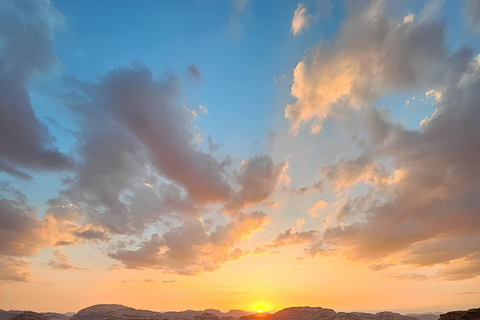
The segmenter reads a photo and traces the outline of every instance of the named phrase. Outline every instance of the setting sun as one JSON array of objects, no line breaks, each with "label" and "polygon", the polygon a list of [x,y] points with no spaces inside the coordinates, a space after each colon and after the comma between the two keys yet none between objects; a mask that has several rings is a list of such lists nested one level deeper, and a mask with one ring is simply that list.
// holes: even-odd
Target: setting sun
[{"label": "setting sun", "polygon": [[262,309],[258,309],[258,313],[263,313],[263,310]]}]

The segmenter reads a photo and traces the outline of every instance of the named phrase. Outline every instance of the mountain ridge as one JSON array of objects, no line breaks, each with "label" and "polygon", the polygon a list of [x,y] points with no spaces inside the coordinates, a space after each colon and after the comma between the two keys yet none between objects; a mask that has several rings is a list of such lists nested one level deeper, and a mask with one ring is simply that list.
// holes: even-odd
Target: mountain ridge
[{"label": "mountain ridge", "polygon": [[29,311],[11,310],[10,311],[0,310],[0,320],[21,320],[34,319],[57,320],[428,320],[463,320],[480,320],[480,308],[463,311],[451,311],[443,314],[437,313],[415,314],[403,314],[387,311],[383,311],[375,313],[357,312],[337,312],[332,309],[319,307],[289,307],[273,313],[256,313],[239,310],[231,310],[227,312],[222,312],[216,309],[194,310],[159,312],[133,308],[118,304],[98,304],[82,309],[72,316],[68,317],[64,314],[49,312],[37,313]]}]

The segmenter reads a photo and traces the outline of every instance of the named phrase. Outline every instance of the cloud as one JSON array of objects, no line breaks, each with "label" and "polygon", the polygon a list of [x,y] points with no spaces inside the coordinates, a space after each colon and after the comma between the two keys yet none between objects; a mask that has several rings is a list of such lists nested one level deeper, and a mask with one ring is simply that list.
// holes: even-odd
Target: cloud
[{"label": "cloud", "polygon": [[252,0],[231,0],[232,5],[233,7],[233,11],[229,17],[227,29],[228,35],[232,38],[239,38],[242,34],[242,16],[246,10],[248,4]]},{"label": "cloud", "polygon": [[291,232],[294,230],[291,228],[285,231],[280,233],[267,247],[272,247],[274,248],[284,246],[301,244],[311,242],[315,237],[318,232],[313,230],[302,232]]},{"label": "cloud", "polygon": [[0,284],[5,281],[6,282],[10,281],[27,282],[31,281],[32,277],[31,268],[31,264],[28,260],[23,258],[9,257],[4,257],[0,256]]},{"label": "cloud", "polygon": [[[105,230],[106,234],[77,234],[84,238],[106,238],[109,234],[140,234],[149,224],[168,219],[199,215],[206,205],[228,202],[231,195],[228,166],[232,163],[228,157],[220,160],[201,150],[195,142],[195,116],[181,103],[178,81],[172,77],[162,80],[154,80],[150,70],[142,65],[138,64],[131,68],[121,68],[109,72],[96,83],[84,83],[72,78],[68,80],[72,93],[65,97],[66,104],[79,118],[82,129],[79,135],[79,142],[76,152],[82,161],[75,167],[74,174],[58,197],[49,202],[64,202],[73,204],[93,222]],[[198,110],[207,111],[203,106]],[[106,210],[97,210],[100,206]]]},{"label": "cloud", "polygon": [[143,242],[137,250],[120,249],[110,253],[110,257],[120,261],[128,268],[136,269],[143,268],[154,268],[172,270],[179,274],[197,274],[201,272],[216,270],[224,263],[230,260],[235,260],[246,254],[241,249],[237,248],[230,252],[237,244],[255,232],[261,231],[263,227],[269,220],[267,216],[261,212],[238,215],[236,219],[225,225],[217,225],[213,232],[209,233],[198,219],[192,219],[184,222],[181,226],[172,228],[161,236],[153,234],[151,238]]},{"label": "cloud", "polygon": [[279,82],[280,82],[280,81],[285,79],[285,75],[284,74],[282,75],[277,77],[273,76],[273,84],[275,84]]},{"label": "cloud", "polygon": [[303,218],[301,219],[297,219],[296,224],[296,228],[297,230],[301,230],[303,226],[305,223],[305,219]]},{"label": "cloud", "polygon": [[70,167],[71,161],[54,147],[55,140],[49,133],[47,127],[38,120],[34,113],[26,87],[31,79],[35,74],[48,72],[56,62],[52,41],[54,30],[63,23],[63,16],[47,1],[7,1],[0,9],[0,40],[1,46],[0,69],[0,111],[2,115],[0,119],[0,170],[14,177],[28,180],[33,178],[22,170],[63,170]]},{"label": "cloud", "polygon": [[233,2],[234,7],[236,11],[240,12],[244,10],[245,10],[246,5],[252,0],[232,0]]},{"label": "cloud", "polygon": [[87,229],[87,230],[75,232],[74,233],[75,236],[82,238],[86,240],[107,240],[108,238],[108,236],[105,231],[101,230]]},{"label": "cloud", "polygon": [[480,276],[479,265],[480,267],[480,251],[476,251],[478,252],[466,256],[458,260],[453,263],[438,270],[436,276],[442,279],[452,281],[462,280],[474,278]]},{"label": "cloud", "polygon": [[419,281],[425,281],[429,279],[430,279],[430,277],[426,275],[422,274],[410,273],[406,273],[408,274],[403,274],[391,276],[392,279],[401,280],[406,280],[418,282]]},{"label": "cloud", "polygon": [[287,165],[287,162],[282,162],[276,165],[269,156],[255,156],[247,161],[243,161],[241,170],[236,179],[239,187],[232,195],[230,201],[226,204],[225,209],[229,212],[234,212],[244,208],[250,206],[260,203],[266,200],[272,195],[275,190],[281,174]]},{"label": "cloud", "polygon": [[350,4],[348,18],[343,22],[338,38],[333,42],[322,42],[308,52],[304,59],[298,63],[294,70],[291,94],[297,101],[292,104],[288,104],[285,109],[285,116],[291,123],[290,132],[296,135],[300,127],[308,124],[312,134],[317,134],[321,129],[323,120],[330,116],[337,117],[346,106],[360,107],[371,103],[384,93],[401,91],[415,86],[420,87],[439,79],[444,55],[444,22],[426,21],[422,23],[401,23],[400,19],[387,17],[384,13],[384,1],[371,1],[366,7]]},{"label": "cloud", "polygon": [[163,283],[174,283],[177,281],[175,280],[164,280]]},{"label": "cloud", "polygon": [[478,1],[474,0],[467,0],[466,3],[465,11],[467,19],[466,20],[469,27],[473,29],[478,29],[480,25],[480,4]]},{"label": "cloud", "polygon": [[320,210],[324,210],[328,203],[323,200],[319,200],[309,209],[309,213],[312,218],[314,218],[318,217],[318,211]]},{"label": "cloud", "polygon": [[261,255],[267,252],[266,251],[265,249],[260,247],[256,247],[254,251],[254,254],[257,255]]},{"label": "cloud", "polygon": [[49,259],[48,265],[52,266],[52,268],[60,270],[78,270],[82,269],[71,264],[66,254],[60,250],[56,249],[54,253],[55,258],[50,260]]},{"label": "cloud", "polygon": [[304,5],[300,3],[299,3],[296,9],[295,8],[294,16],[292,19],[291,31],[294,37],[302,33],[305,28],[307,28],[310,22],[309,20],[309,16],[307,15],[307,11]]},{"label": "cloud", "polygon": [[297,189],[289,189],[290,192],[295,195],[299,195],[302,196],[307,194],[312,191],[316,191],[320,193],[324,192],[323,191],[323,185],[321,181],[320,181],[311,185],[311,186],[299,188]]},{"label": "cloud", "polygon": [[406,15],[403,20],[403,23],[410,23],[414,22],[414,18],[415,18],[414,14],[413,14],[409,13],[411,14]]},{"label": "cloud", "polygon": [[383,166],[372,160],[367,157],[360,157],[356,159],[348,161],[339,161],[333,165],[324,165],[321,167],[322,175],[330,181],[333,188],[337,191],[348,188],[353,185],[361,181],[374,185],[380,188],[384,188],[394,182],[392,178],[392,174],[385,170]]},{"label": "cloud", "polygon": [[58,221],[51,216],[47,214],[43,220],[38,220],[34,208],[28,206],[26,196],[19,191],[13,188],[8,183],[0,182],[0,194],[4,197],[0,197],[0,255],[13,256],[25,256],[37,254],[41,248],[52,246],[59,241],[70,241],[75,242],[75,237],[71,234],[80,227],[69,221]]},{"label": "cloud", "polygon": [[193,64],[192,65],[191,64],[187,70],[187,73],[190,78],[191,76],[191,78],[199,81],[203,81],[203,79],[197,67]]},{"label": "cloud", "polygon": [[433,98],[434,98],[435,101],[439,101],[441,99],[442,95],[442,93],[433,89],[430,90],[425,93],[425,94],[428,99]]},{"label": "cloud", "polygon": [[[480,190],[480,168],[477,160],[480,156],[478,151],[480,111],[478,107],[480,83],[480,64],[470,48],[464,47],[455,52],[448,52],[444,39],[445,22],[434,20],[441,8],[441,1],[428,2],[417,20],[387,16],[383,1],[371,1],[366,5],[350,3],[348,16],[334,42],[318,44],[296,65],[291,93],[297,101],[285,108],[285,117],[291,121],[290,132],[295,135],[302,126],[309,125],[311,133],[316,134],[324,119],[331,117],[340,122],[348,116],[361,125],[355,135],[362,140],[357,155],[352,159],[344,160],[339,158],[334,162],[321,165],[322,174],[339,196],[349,198],[337,213],[337,224],[329,226],[310,240],[305,250],[308,255],[327,254],[332,251],[341,253],[350,259],[376,265],[384,265],[386,257],[395,255],[401,264],[420,266],[435,266],[439,269],[435,277],[445,280],[457,280],[478,277],[479,229],[474,227],[480,224],[478,213],[480,203],[476,196]],[[436,99],[436,111],[415,130],[391,121],[388,111],[373,108],[373,103],[386,93],[407,92],[413,88],[426,92],[427,97]],[[350,193],[350,188],[362,183],[368,186],[361,196]],[[411,274],[401,278],[425,278]]]},{"label": "cloud", "polygon": [[249,251],[245,252],[240,248],[237,248],[230,252],[229,257],[232,260],[237,260],[246,255],[250,252]]},{"label": "cloud", "polygon": [[[450,62],[445,66],[448,71],[442,97],[437,103],[437,114],[417,130],[410,130],[390,121],[383,112],[373,109],[364,112],[364,127],[369,143],[359,157],[351,162],[356,165],[346,171],[352,173],[348,179],[340,179],[334,174],[332,181],[341,181],[340,186],[348,186],[359,182],[358,177],[371,176],[373,162],[377,158],[390,159],[391,169],[399,175],[389,187],[391,193],[386,194],[377,189],[373,194],[382,200],[358,202],[352,216],[363,217],[364,221],[346,225],[339,225],[328,228],[321,238],[312,243],[318,251],[339,249],[350,258],[356,260],[371,261],[394,254],[402,256],[402,263],[423,266],[432,266],[449,263],[438,271],[437,277],[446,280],[456,280],[477,277],[480,232],[475,226],[480,223],[478,212],[480,203],[475,195],[480,191],[479,181],[478,146],[480,130],[476,124],[480,119],[480,110],[477,106],[480,86],[480,66],[469,49],[462,49],[445,60]],[[382,173],[380,181],[386,181],[388,175]],[[371,179],[373,184],[378,184],[376,179]]]}]

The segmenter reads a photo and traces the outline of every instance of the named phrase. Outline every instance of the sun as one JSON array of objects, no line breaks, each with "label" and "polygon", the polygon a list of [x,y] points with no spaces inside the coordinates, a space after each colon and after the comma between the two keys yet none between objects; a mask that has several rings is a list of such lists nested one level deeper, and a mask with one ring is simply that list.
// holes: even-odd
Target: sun
[{"label": "sun", "polygon": [[263,313],[263,309],[258,309],[258,313]]}]

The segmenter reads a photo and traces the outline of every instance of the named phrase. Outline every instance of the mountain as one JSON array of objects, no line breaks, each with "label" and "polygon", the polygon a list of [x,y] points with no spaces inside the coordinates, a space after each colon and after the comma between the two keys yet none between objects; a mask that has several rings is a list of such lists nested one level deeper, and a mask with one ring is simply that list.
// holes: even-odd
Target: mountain
[{"label": "mountain", "polygon": [[47,320],[47,317],[46,319],[45,315],[39,313],[29,311],[25,312],[24,312],[17,315],[10,319],[13,320]]},{"label": "mountain", "polygon": [[480,308],[476,308],[478,309],[471,309],[467,311],[453,311],[445,313],[446,314],[441,314],[439,320],[480,320]]},{"label": "mountain", "polygon": [[287,308],[272,314],[256,314],[240,317],[239,320],[251,320],[255,319],[274,320],[417,320],[416,318],[405,316],[397,313],[389,312],[381,312],[374,314],[355,312],[346,313],[344,312],[335,312],[335,310],[318,307],[294,307],[290,308]]},{"label": "mountain", "polygon": [[412,314],[404,315],[386,311],[373,314],[361,312],[337,312],[331,309],[316,307],[293,307],[284,309],[274,313],[251,313],[240,310],[234,310],[224,313],[219,310],[213,309],[207,309],[202,311],[196,310],[189,310],[178,312],[157,312],[146,310],[137,309],[116,304],[99,304],[81,310],[70,318],[63,314],[49,312],[45,313],[38,313],[26,311],[10,310],[11,311],[0,310],[0,320],[480,320],[480,308],[466,311],[454,311],[443,314]]},{"label": "mountain", "polygon": [[83,309],[70,318],[70,320],[108,320],[112,319],[138,320],[142,319],[149,320],[162,320],[166,319],[173,320],[181,320],[185,319],[190,320],[235,320],[241,316],[248,315],[248,312],[237,310],[232,310],[226,313],[222,313],[221,311],[214,309],[208,309],[203,311],[193,310],[189,310],[178,312],[165,312],[165,313],[142,310],[132,308],[121,305],[111,304],[99,304]]},{"label": "mountain", "polygon": [[162,313],[145,310],[141,310],[128,307],[122,305],[112,304],[100,304],[89,307],[83,309],[70,318],[72,320],[80,320],[115,319],[129,319],[162,320],[166,318]]},{"label": "mountain", "polygon": [[[11,319],[16,316],[30,312],[31,311],[19,310],[11,310],[7,311],[3,310],[0,309],[0,320],[7,320]],[[36,313],[42,315],[47,319],[45,320],[67,320],[68,318],[66,315],[58,313],[50,312],[46,312],[44,313]]]}]

